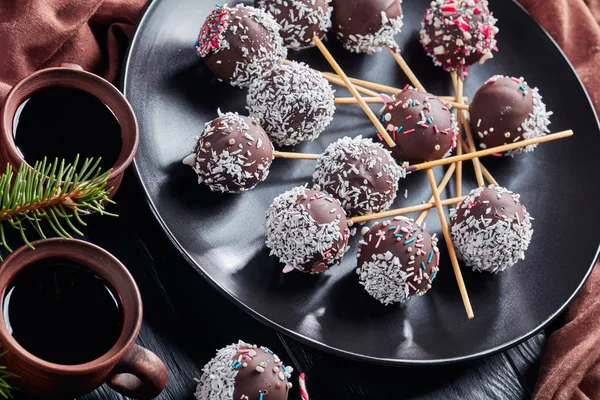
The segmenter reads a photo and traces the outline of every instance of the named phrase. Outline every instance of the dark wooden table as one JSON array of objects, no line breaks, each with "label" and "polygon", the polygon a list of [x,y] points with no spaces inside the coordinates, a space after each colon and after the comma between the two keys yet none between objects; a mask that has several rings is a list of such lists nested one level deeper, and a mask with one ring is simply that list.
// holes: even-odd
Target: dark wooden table
[{"label": "dark wooden table", "polygon": [[[318,351],[281,335],[250,317],[231,303],[199,275],[172,246],[155,221],[134,173],[130,169],[116,198],[117,204],[110,209],[119,214],[119,218],[93,216],[88,220],[87,239],[109,250],[128,267],[139,285],[144,303],[144,323],[138,343],[152,350],[166,363],[170,375],[167,387],[159,399],[194,400],[195,378],[200,377],[202,366],[213,356],[216,349],[240,339],[250,342],[269,346],[298,371],[306,371],[308,390],[313,400],[346,399],[522,399],[530,397],[536,380],[539,359],[545,340],[545,333],[540,333],[516,348],[472,363],[439,367],[395,368],[378,366],[351,361]],[[124,398],[104,386],[81,400],[107,400]],[[289,399],[300,399],[295,386]]]}]

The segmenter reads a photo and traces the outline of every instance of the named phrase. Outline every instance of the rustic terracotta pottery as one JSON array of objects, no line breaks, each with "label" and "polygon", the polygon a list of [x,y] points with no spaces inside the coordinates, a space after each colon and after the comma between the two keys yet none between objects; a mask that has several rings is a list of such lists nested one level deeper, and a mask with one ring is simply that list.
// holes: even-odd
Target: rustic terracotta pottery
[{"label": "rustic terracotta pottery", "polygon": [[0,313],[0,346],[7,352],[0,362],[12,372],[21,376],[13,382],[28,399],[66,399],[89,393],[106,382],[115,390],[129,397],[137,399],[152,399],[159,395],[166,385],[168,374],[164,363],[152,352],[134,344],[142,324],[142,303],[139,291],[132,277],[125,267],[113,256],[101,248],[90,243],[78,240],[67,240],[58,238],[33,242],[35,251],[25,245],[8,256],[0,268],[0,310],[4,309],[4,299],[7,288],[16,276],[31,263],[46,258],[57,257],[66,258],[89,269],[105,281],[118,298],[121,306],[123,321],[121,334],[114,346],[103,356],[93,361],[78,365],[59,365],[42,360],[28,352],[12,337],[6,326],[3,313]]},{"label": "rustic terracotta pottery", "polygon": [[108,187],[114,187],[110,197],[114,196],[121,182],[125,169],[131,164],[137,151],[139,139],[138,125],[132,108],[121,92],[110,83],[97,75],[85,71],[79,66],[75,64],[61,64],[61,67],[44,69],[33,73],[16,84],[7,95],[6,101],[0,115],[0,172],[4,170],[8,162],[17,170],[24,161],[14,142],[13,121],[18,108],[27,99],[38,90],[50,87],[67,87],[83,90],[96,97],[112,110],[118,121],[121,129],[122,141],[121,151],[108,179]]}]

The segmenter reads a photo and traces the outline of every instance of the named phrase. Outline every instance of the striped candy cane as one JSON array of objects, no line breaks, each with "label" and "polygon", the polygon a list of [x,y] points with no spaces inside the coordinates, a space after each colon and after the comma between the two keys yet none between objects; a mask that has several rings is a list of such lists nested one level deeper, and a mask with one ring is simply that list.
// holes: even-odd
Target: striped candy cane
[{"label": "striped candy cane", "polygon": [[309,400],[309,396],[306,389],[305,375],[304,373],[300,373],[299,376],[298,381],[299,379],[299,387],[300,393],[302,400]]}]

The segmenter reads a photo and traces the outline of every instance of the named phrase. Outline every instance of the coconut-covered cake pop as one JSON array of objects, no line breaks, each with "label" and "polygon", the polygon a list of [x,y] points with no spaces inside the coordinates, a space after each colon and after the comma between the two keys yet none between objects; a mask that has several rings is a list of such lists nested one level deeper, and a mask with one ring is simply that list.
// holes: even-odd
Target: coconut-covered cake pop
[{"label": "coconut-covered cake pop", "polygon": [[485,271],[492,273],[501,272],[525,258],[524,254],[528,247],[533,233],[530,215],[519,201],[519,195],[499,186],[490,185],[473,190],[450,214],[450,231],[457,255],[467,266],[471,266],[474,270]]},{"label": "coconut-covered cake pop", "polygon": [[219,117],[207,123],[197,142],[194,153],[184,159],[184,163],[190,165],[198,175],[200,183],[205,182],[212,191],[233,193],[242,192],[252,189],[260,182],[267,178],[273,158],[273,147],[266,133],[255,119],[229,112],[224,114],[219,111]]},{"label": "coconut-covered cake pop", "polygon": [[201,28],[196,44],[196,52],[216,76],[222,80],[229,81],[231,85],[244,87],[249,85],[252,80],[267,71],[274,65],[280,64],[287,57],[287,50],[279,33],[280,27],[266,11],[239,4],[234,7],[222,6],[217,6],[209,15]]},{"label": "coconut-covered cake pop", "polygon": [[467,67],[477,62],[482,63],[493,57],[492,51],[497,51],[495,36],[499,30],[495,25],[497,21],[489,10],[487,0],[432,0],[431,7],[426,10],[420,33],[420,40],[425,50],[432,58],[435,65],[443,67],[446,71],[457,71],[465,76]]},{"label": "coconut-covered cake pop", "polygon": [[271,250],[270,254],[278,257],[281,262],[286,264],[284,273],[292,271],[294,268],[306,273],[320,273],[339,263],[348,248],[348,241],[350,233],[345,213],[338,200],[326,193],[316,189],[308,189],[304,186],[298,186],[276,197],[267,210],[266,229],[266,244]]},{"label": "coconut-covered cake pop", "polygon": [[257,118],[270,137],[273,143],[279,146],[293,146],[304,141],[311,141],[318,137],[321,133],[332,121],[335,110],[333,90],[327,80],[304,64],[292,62],[288,65],[280,65],[275,67],[264,76],[253,81],[248,91],[247,100],[248,108],[251,116]]},{"label": "coconut-covered cake pop", "polygon": [[299,50],[315,46],[312,37],[316,36],[320,39],[324,38],[328,30],[331,26],[331,19],[332,9],[330,5],[331,0],[254,0],[255,6],[269,12],[281,27],[280,33],[286,46],[291,49],[295,50]]},{"label": "coconut-covered cake pop", "polygon": [[356,271],[359,276],[359,282],[370,295],[385,305],[404,302],[411,297],[424,295],[431,287],[432,282],[435,278],[439,269],[439,250],[437,246],[438,240],[435,234],[431,235],[420,226],[415,224],[413,220],[400,216],[390,221],[379,222],[371,228],[363,228],[363,240],[359,243],[358,255],[358,267]]},{"label": "coconut-covered cake pop", "polygon": [[240,341],[217,351],[216,356],[203,367],[203,374],[200,379],[195,394],[196,400],[288,400],[288,393],[292,386],[291,379],[292,367],[284,365],[277,355],[267,347],[252,345]]},{"label": "coconut-covered cake pop", "polygon": [[379,51],[384,47],[398,48],[395,37],[401,30],[403,26],[401,0],[333,0],[334,9],[333,16],[333,26],[338,39],[347,50],[356,53],[373,53]]},{"label": "coconut-covered cake pop", "polygon": [[[530,88],[524,78],[516,78],[497,75],[490,78],[476,93],[469,107],[471,128],[480,148],[484,149],[543,136],[550,132],[548,128],[552,112],[547,111],[537,88]],[[516,153],[533,151],[537,144],[507,152],[506,155],[512,155]]]},{"label": "coconut-covered cake pop", "polygon": [[390,152],[379,143],[375,143],[370,139],[364,139],[360,136],[354,138],[344,137],[329,145],[319,158],[313,176],[314,183],[340,200],[342,205],[348,216],[364,215],[387,210],[391,205],[396,196],[399,179],[406,176],[405,169],[397,165]]},{"label": "coconut-covered cake pop", "polygon": [[406,162],[417,163],[440,159],[447,156],[456,146],[456,141],[458,133],[458,127],[454,116],[450,111],[448,105],[437,97],[431,94],[419,91],[408,86],[392,97],[385,105],[381,115],[381,122],[397,145],[391,149],[393,157],[400,163]]}]

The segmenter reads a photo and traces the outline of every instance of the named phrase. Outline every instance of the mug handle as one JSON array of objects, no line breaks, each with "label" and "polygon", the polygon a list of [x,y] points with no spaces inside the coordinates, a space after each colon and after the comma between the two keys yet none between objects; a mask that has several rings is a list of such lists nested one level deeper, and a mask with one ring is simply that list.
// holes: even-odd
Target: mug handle
[{"label": "mug handle", "polygon": [[154,399],[162,392],[166,385],[168,377],[168,373],[165,365],[153,352],[135,344],[128,354],[115,366],[107,383],[112,389],[128,397],[141,400]]}]

